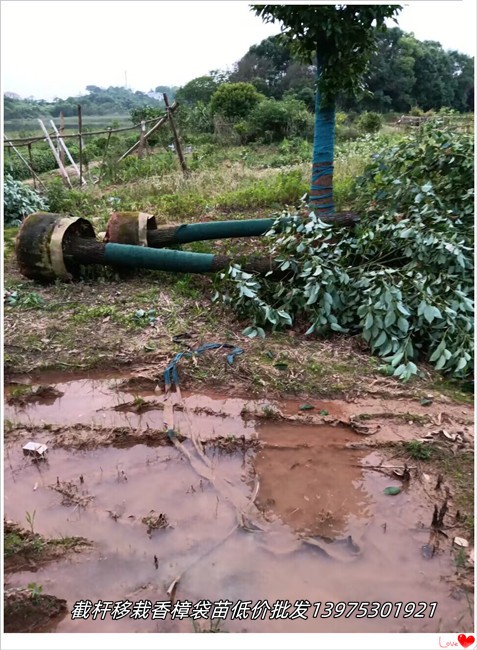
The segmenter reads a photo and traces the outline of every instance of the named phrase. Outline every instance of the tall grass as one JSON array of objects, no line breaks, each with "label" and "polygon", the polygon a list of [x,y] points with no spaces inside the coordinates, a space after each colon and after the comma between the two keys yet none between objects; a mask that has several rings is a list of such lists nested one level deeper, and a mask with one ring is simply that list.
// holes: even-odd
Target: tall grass
[{"label": "tall grass", "polygon": [[[101,186],[92,184],[84,190],[66,190],[57,179],[50,187],[49,195],[50,205],[55,211],[68,212],[94,220],[101,228],[111,210],[143,210],[155,214],[159,222],[174,222],[207,218],[220,218],[230,213],[253,214],[264,210],[277,211],[286,206],[297,206],[302,196],[308,192],[311,170],[308,142],[283,142],[277,146],[219,147],[209,144],[195,148],[188,160],[195,160],[189,175],[185,177],[179,168],[176,156],[172,153],[161,151],[143,159],[131,157],[116,165],[113,175],[105,172]],[[353,142],[339,143],[336,148],[334,175],[334,194],[336,211],[352,209],[354,185],[383,138],[392,136],[372,136]],[[274,166],[279,158],[281,166]]]}]

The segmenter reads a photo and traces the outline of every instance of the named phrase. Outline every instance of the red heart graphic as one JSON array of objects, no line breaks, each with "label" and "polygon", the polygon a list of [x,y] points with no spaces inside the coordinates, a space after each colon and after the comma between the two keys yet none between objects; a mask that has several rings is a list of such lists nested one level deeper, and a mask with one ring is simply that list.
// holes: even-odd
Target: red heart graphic
[{"label": "red heart graphic", "polygon": [[458,636],[458,640],[460,644],[463,648],[468,648],[475,643],[475,637],[472,635],[466,636],[465,634],[461,634]]}]

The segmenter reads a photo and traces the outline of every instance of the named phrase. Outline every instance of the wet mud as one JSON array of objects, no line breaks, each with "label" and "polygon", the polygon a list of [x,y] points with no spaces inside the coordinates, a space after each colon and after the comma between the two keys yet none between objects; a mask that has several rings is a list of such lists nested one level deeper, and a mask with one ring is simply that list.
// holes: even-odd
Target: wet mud
[{"label": "wet mud", "polygon": [[[6,585],[10,590],[34,582],[67,603],[69,612],[78,600],[183,601],[268,601],[289,600],[291,614],[296,601],[310,601],[307,619],[262,617],[219,621],[221,630],[232,632],[459,632],[469,615],[466,600],[457,597],[452,581],[456,568],[444,538],[431,557],[422,551],[434,534],[430,527],[435,502],[443,499],[427,490],[412,467],[410,483],[389,471],[374,471],[394,464],[379,450],[360,444],[370,438],[341,423],[356,415],[357,404],[316,402],[313,415],[300,410],[301,402],[266,402],[216,394],[175,394],[167,396],[152,383],[132,387],[121,377],[48,378],[48,382],[60,395],[52,400],[7,404],[14,385],[6,388],[5,489],[5,517],[23,523],[27,512],[35,512],[35,531],[47,537],[85,537],[94,544],[86,553],[75,553],[33,570],[6,571]],[[194,632],[198,626],[212,632],[210,620],[133,618],[72,619],[70,613],[48,624],[45,630],[59,632]],[[313,615],[317,603],[336,602],[437,602],[433,618],[428,607],[422,618],[389,615],[370,617]],[[410,421],[382,418],[379,433],[384,440],[405,434]],[[21,451],[28,439],[48,444],[47,460],[34,462]],[[378,413],[384,405],[370,402],[360,408]],[[124,431],[129,443],[123,444],[110,431]],[[126,404],[147,407],[139,412],[119,406]],[[383,491],[390,486],[400,489],[393,497]],[[455,411],[455,419],[469,416]],[[400,404],[403,414],[410,405]]]}]

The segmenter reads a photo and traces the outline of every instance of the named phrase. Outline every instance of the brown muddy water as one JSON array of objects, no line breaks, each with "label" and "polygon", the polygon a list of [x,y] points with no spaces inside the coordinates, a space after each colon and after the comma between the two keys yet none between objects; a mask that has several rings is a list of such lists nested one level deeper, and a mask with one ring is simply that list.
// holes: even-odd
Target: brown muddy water
[{"label": "brown muddy water", "polygon": [[[466,600],[457,598],[448,581],[455,569],[449,551],[442,550],[427,560],[420,549],[428,543],[433,506],[415,480],[396,497],[383,494],[387,486],[402,486],[399,480],[368,469],[382,461],[379,452],[349,447],[363,438],[347,427],[311,424],[274,418],[281,405],[210,393],[166,396],[146,383],[134,389],[120,383],[124,377],[68,378],[51,376],[40,383],[52,385],[62,396],[40,397],[22,405],[6,403],[5,417],[10,423],[26,425],[10,437],[7,426],[5,446],[5,517],[25,525],[26,513],[35,513],[34,530],[48,537],[85,536],[95,544],[91,548],[35,570],[8,574],[5,578],[8,588],[35,582],[46,592],[67,600],[70,611],[77,600],[104,601],[212,601],[267,601],[272,608],[276,601],[289,600],[288,618],[270,618],[268,610],[263,617],[222,620],[220,630],[235,632],[457,632],[469,615]],[[48,629],[57,632],[194,632],[191,618],[161,620],[124,618],[113,621],[108,613],[105,618],[72,620],[69,615]],[[103,446],[100,433],[107,427],[128,427],[134,431],[173,428],[187,438],[160,445],[132,444],[126,448]],[[359,617],[340,606],[332,611],[324,604],[362,602],[393,603],[382,611],[384,616]],[[49,444],[48,461],[34,463],[21,452],[28,439]],[[398,604],[422,602],[437,603],[432,619],[430,607],[416,609],[423,617],[396,615]],[[74,485],[80,503],[62,504],[62,495],[54,489],[57,483]],[[91,437],[87,450],[78,449],[68,431],[74,425],[83,425],[83,434]],[[166,527],[148,529],[142,519],[152,513],[165,515]],[[309,600],[306,620],[291,617],[296,601]],[[203,619],[195,623],[201,630],[211,630],[210,620]],[[18,386],[6,387],[6,399],[18,393]],[[251,444],[233,445],[238,436]]]}]

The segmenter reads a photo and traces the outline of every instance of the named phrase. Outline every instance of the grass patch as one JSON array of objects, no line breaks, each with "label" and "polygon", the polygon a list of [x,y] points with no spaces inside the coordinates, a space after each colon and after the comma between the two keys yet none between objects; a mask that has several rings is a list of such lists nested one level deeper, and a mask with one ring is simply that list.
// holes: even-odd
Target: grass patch
[{"label": "grass patch", "polygon": [[404,448],[407,453],[412,459],[425,461],[430,460],[433,455],[433,449],[428,445],[416,440],[415,440],[404,443]]},{"label": "grass patch", "polygon": [[45,563],[63,556],[66,552],[90,545],[89,541],[82,537],[64,537],[48,539],[32,531],[28,531],[11,521],[4,521],[4,554],[6,571],[21,570],[32,566]]}]

